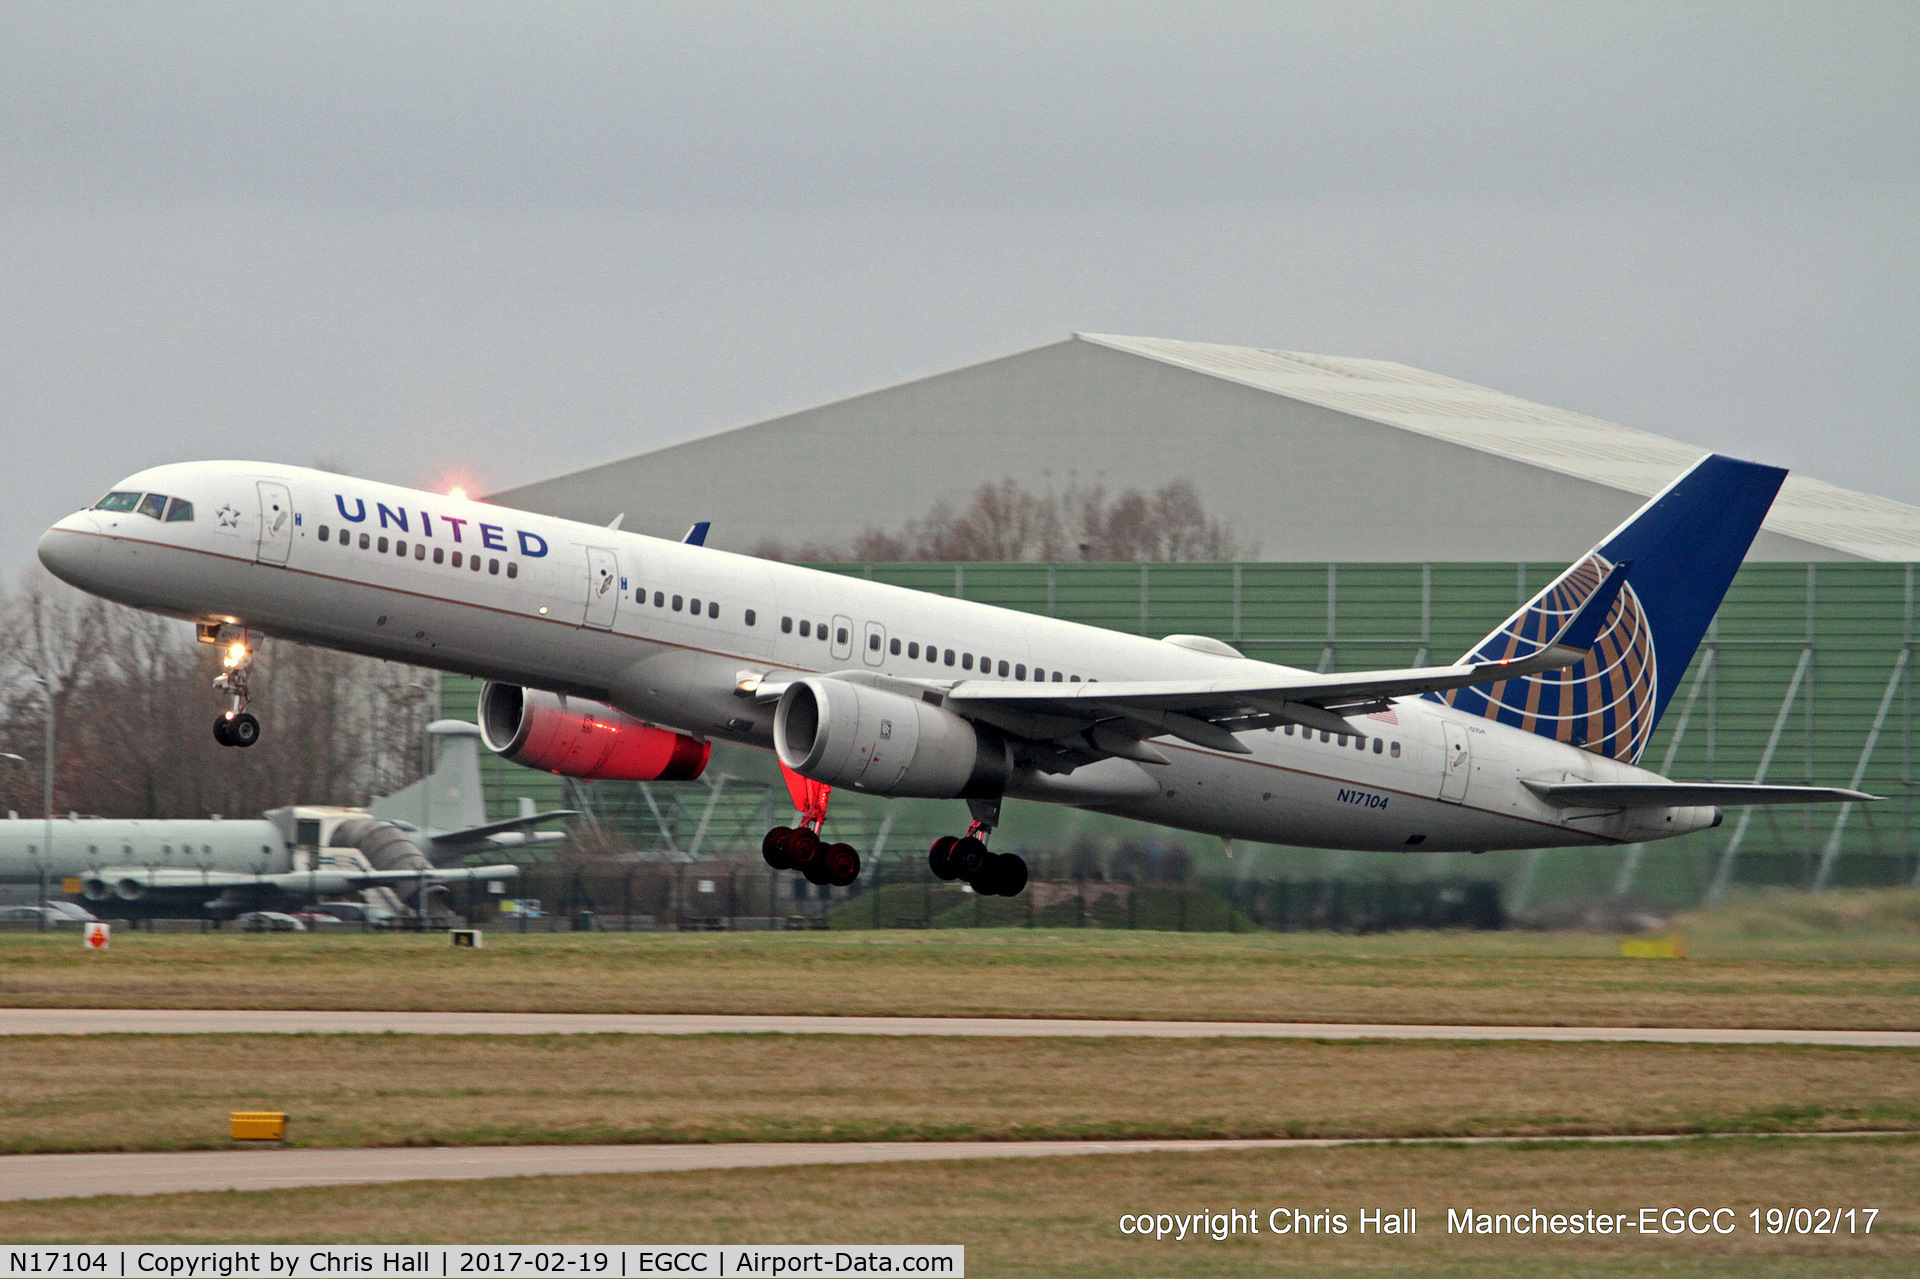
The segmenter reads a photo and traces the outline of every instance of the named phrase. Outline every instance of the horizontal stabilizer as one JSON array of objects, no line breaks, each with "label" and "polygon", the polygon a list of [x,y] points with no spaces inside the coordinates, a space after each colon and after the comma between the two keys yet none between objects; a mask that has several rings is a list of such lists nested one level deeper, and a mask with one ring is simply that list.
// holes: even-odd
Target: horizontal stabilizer
[{"label": "horizontal stabilizer", "polygon": [[1721,783],[1547,783],[1527,781],[1526,786],[1548,803],[1558,807],[1603,808],[1780,805],[1875,801],[1882,797],[1842,788]]},{"label": "horizontal stabilizer", "polygon": [[510,832],[531,832],[531,826],[541,822],[580,816],[578,810],[551,810],[432,836],[431,843],[437,861],[441,857],[482,850],[490,845],[494,836]]}]

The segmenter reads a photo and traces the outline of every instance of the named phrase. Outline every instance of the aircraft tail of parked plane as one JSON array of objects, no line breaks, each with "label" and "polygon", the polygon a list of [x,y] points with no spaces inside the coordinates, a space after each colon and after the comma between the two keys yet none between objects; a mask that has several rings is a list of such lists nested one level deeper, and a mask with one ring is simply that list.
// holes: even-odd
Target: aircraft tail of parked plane
[{"label": "aircraft tail of parked plane", "polygon": [[1458,709],[1629,764],[1638,762],[1786,475],[1785,470],[1711,454],[1692,467],[1463,656],[1460,664],[1512,661],[1538,654],[1617,567],[1625,566],[1626,583],[1613,603],[1589,652],[1577,664],[1491,684],[1451,689],[1430,697]]}]

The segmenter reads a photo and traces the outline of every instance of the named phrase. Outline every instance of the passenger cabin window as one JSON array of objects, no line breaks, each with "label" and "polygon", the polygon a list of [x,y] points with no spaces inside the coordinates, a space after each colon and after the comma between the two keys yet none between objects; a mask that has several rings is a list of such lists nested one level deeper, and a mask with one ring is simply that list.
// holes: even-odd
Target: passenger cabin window
[{"label": "passenger cabin window", "polygon": [[889,641],[889,651],[891,655],[900,655],[902,650],[902,644],[901,639],[894,638]]},{"label": "passenger cabin window", "polygon": [[1035,667],[1033,674],[1035,681],[1044,682],[1046,673],[1043,669]]},{"label": "passenger cabin window", "polygon": [[1015,668],[1015,679],[1024,681],[1027,677],[1027,667],[1023,664],[1018,664]]},{"label": "passenger cabin window", "polygon": [[1002,659],[998,664],[998,675],[1003,678],[1007,677],[1009,673],[1009,663]]},{"label": "passenger cabin window", "polygon": [[1401,744],[1397,741],[1390,743],[1389,754],[1391,758],[1398,758],[1401,754]]},{"label": "passenger cabin window", "polygon": [[1382,739],[1376,738],[1372,740],[1372,751],[1376,754],[1382,754],[1384,750],[1384,744]]},{"label": "passenger cabin window", "polygon": [[377,539],[377,552],[383,554],[388,552],[389,548],[389,538],[382,536]]},{"label": "passenger cabin window", "polygon": [[320,541],[325,542],[329,541],[329,527],[325,525],[320,525],[317,530],[317,536]]},{"label": "passenger cabin window", "polygon": [[1055,669],[1051,676],[1051,682],[1062,682],[1062,673]]},{"label": "passenger cabin window", "polygon": [[1070,682],[1081,682],[1081,678],[1077,674],[1070,677]]},{"label": "passenger cabin window", "polygon": [[395,544],[396,555],[400,557],[405,557],[408,552],[408,544],[403,540],[397,540]]},{"label": "passenger cabin window", "polygon": [[517,562],[509,562],[507,565],[507,576],[510,578],[517,578]]},{"label": "passenger cabin window", "polygon": [[673,595],[671,602],[671,609],[676,612],[683,611],[684,597],[677,595]]},{"label": "passenger cabin window", "polygon": [[920,655],[920,645],[916,642],[910,642],[907,647],[907,656],[911,659],[917,659]]},{"label": "passenger cabin window", "polygon": [[782,633],[791,633],[793,629],[793,619],[789,616],[782,618],[781,625],[781,629]]},{"label": "passenger cabin window", "polygon": [[488,570],[490,575],[498,575],[500,571],[500,562],[496,559],[488,559],[489,566]]},{"label": "passenger cabin window", "polygon": [[138,492],[116,491],[108,494],[95,504],[95,509],[113,512],[126,512],[134,510],[140,501],[142,495]]},{"label": "passenger cabin window", "polygon": [[802,638],[810,638],[811,634],[811,621],[803,619],[799,625],[799,633]]},{"label": "passenger cabin window", "polygon": [[970,653],[962,654],[961,661],[962,670],[972,670],[974,666],[974,655]]},{"label": "passenger cabin window", "polygon": [[362,531],[358,537],[358,545],[360,549],[368,549],[370,545],[370,535]]},{"label": "passenger cabin window", "polygon": [[930,663],[936,663],[939,659],[939,651],[937,646],[930,644],[925,647],[925,654],[926,660]]},{"label": "passenger cabin window", "polygon": [[954,665],[956,661],[956,655],[955,650],[944,650],[943,657],[944,664],[950,667]]},{"label": "passenger cabin window", "polygon": [[693,615],[697,616],[701,614],[703,610],[701,601],[697,598],[693,598],[690,602],[689,606],[689,610]]},{"label": "passenger cabin window", "polygon": [[469,566],[470,570],[476,573],[480,571],[482,563],[481,557],[477,555],[469,555]]},{"label": "passenger cabin window", "polygon": [[824,622],[815,622],[815,629],[817,638],[824,642],[828,639],[828,625]]},{"label": "passenger cabin window", "polygon": [[150,517],[157,521],[163,518],[167,499],[164,495],[152,493],[144,494],[136,508],[136,512]]},{"label": "passenger cabin window", "polygon": [[720,610],[717,602],[709,601],[707,608],[707,614],[710,620],[718,620]]},{"label": "passenger cabin window", "polygon": [[868,638],[868,647],[870,651],[877,651],[881,648],[880,635],[877,633],[871,633]]},{"label": "passenger cabin window", "polygon": [[836,634],[835,643],[843,645],[848,643],[849,639],[849,632],[847,628],[836,628]]},{"label": "passenger cabin window", "polygon": [[433,562],[437,565],[444,563],[445,559],[445,552],[443,548],[435,547],[433,553]]},{"label": "passenger cabin window", "polygon": [[191,502],[176,497],[170,499],[165,517],[165,522],[192,522],[194,518],[194,510]]},{"label": "passenger cabin window", "polygon": [[[452,553],[451,562],[451,566],[457,569],[463,566],[463,553],[457,550]],[[362,538],[366,537],[363,533]]]},{"label": "passenger cabin window", "polygon": [[416,543],[414,549],[414,557],[417,561],[424,560],[427,549],[423,543]]},{"label": "passenger cabin window", "polygon": [[744,613],[744,621],[746,626],[751,627],[755,626],[756,622],[756,612],[752,609],[747,609]]},{"label": "passenger cabin window", "polygon": [[665,603],[665,596],[664,592],[656,591],[653,597],[653,605],[656,607],[664,607]]}]

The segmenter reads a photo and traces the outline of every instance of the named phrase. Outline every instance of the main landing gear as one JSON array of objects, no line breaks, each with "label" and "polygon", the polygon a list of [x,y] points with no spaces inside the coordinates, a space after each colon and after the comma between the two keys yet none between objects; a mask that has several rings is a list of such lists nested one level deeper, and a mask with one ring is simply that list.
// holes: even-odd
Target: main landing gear
[{"label": "main landing gear", "polygon": [[942,836],[931,845],[928,860],[932,874],[944,881],[963,880],[979,895],[1017,896],[1025,887],[1029,877],[1028,867],[1023,858],[1015,854],[995,854],[988,849],[986,841],[998,819],[999,800],[969,800],[969,807],[974,817],[965,837]]},{"label": "main landing gear", "polygon": [[245,710],[250,699],[248,676],[255,653],[243,637],[229,644],[223,658],[223,673],[212,682],[215,688],[231,695],[231,707],[216,719],[213,726],[214,739],[223,746],[244,748],[252,746],[260,737],[261,727],[257,718]]},{"label": "main landing gear", "polygon": [[861,869],[861,859],[851,844],[823,842],[819,833],[826,815],[831,786],[803,778],[782,764],[780,768],[801,819],[796,827],[775,826],[763,839],[763,858],[773,870],[798,870],[810,883],[846,887],[856,881]]}]

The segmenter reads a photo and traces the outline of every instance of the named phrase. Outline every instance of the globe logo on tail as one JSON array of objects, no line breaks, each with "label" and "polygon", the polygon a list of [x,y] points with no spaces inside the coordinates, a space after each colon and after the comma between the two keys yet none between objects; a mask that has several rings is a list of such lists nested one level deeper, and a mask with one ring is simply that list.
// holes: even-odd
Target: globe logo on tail
[{"label": "globe logo on tail", "polygon": [[[1657,677],[1655,646],[1647,615],[1630,578],[1614,603],[1588,656],[1572,667],[1484,686],[1449,690],[1439,699],[1456,708],[1628,763],[1638,761],[1655,724]],[[1565,573],[1484,642],[1468,661],[1506,661],[1538,653],[1600,584],[1613,564],[1593,553]]]}]

